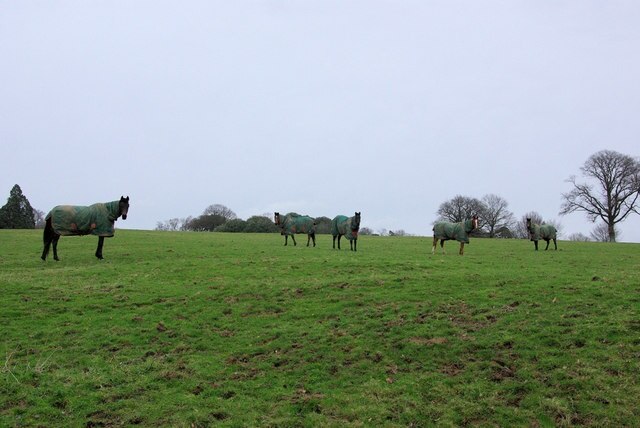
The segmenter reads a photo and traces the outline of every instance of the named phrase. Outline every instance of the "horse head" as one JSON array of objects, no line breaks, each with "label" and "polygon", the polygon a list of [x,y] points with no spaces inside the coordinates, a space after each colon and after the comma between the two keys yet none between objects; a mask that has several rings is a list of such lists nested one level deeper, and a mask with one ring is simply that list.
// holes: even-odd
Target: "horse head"
[{"label": "horse head", "polygon": [[530,218],[526,218],[526,227],[529,232],[532,228],[532,219]]},{"label": "horse head", "polygon": [[477,215],[473,215],[472,218],[472,230],[477,229],[478,227],[478,223],[479,219]]},{"label": "horse head", "polygon": [[274,221],[275,225],[280,225],[280,216],[279,212],[275,212],[274,215]]},{"label": "horse head", "polygon": [[355,216],[354,216],[351,224],[352,230],[356,230],[359,229],[361,220],[361,213],[359,212],[355,212]]},{"label": "horse head", "polygon": [[125,197],[121,196],[119,203],[119,215],[121,215],[123,220],[126,220],[127,218],[128,211],[129,207],[129,196]]}]

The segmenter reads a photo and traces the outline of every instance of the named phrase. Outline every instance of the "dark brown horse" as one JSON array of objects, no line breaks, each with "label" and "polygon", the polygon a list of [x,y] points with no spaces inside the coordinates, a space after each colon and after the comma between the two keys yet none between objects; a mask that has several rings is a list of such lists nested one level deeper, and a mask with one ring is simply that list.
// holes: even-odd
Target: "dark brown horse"
[{"label": "dark brown horse", "polygon": [[546,246],[545,251],[549,249],[550,240],[553,240],[554,244],[555,250],[557,250],[557,231],[555,227],[551,225],[545,224],[541,225],[533,224],[531,218],[526,218],[526,227],[530,235],[530,240],[534,242],[535,247],[535,251],[538,251],[538,240],[542,239],[546,241]]},{"label": "dark brown horse", "polygon": [[347,217],[343,215],[338,215],[332,220],[331,227],[331,231],[333,238],[333,248],[335,249],[336,239],[337,237],[338,249],[340,249],[340,240],[343,235],[350,241],[350,249],[353,251],[357,251],[357,242],[361,219],[361,212],[355,212],[355,215],[351,217]]},{"label": "dark brown horse", "polygon": [[315,234],[316,232],[316,226],[315,219],[308,216],[302,216],[294,213],[290,213],[285,216],[280,215],[277,211],[274,214],[274,224],[280,228],[281,234],[285,236],[285,241],[284,245],[287,246],[288,242],[288,237],[291,236],[295,247],[297,244],[295,238],[295,233],[305,233],[308,237],[307,248],[310,244],[310,241],[313,240],[313,246],[316,246]]},{"label": "dark brown horse", "polygon": [[47,215],[45,219],[46,223],[43,236],[44,248],[41,257],[45,261],[52,243],[54,258],[58,262],[57,245],[60,236],[94,235],[99,237],[97,249],[95,255],[99,259],[103,259],[102,249],[105,237],[113,237],[115,232],[114,223],[120,216],[126,220],[129,207],[129,197],[121,197],[119,201],[115,201],[104,203],[97,203],[90,206],[76,206],[64,205],[54,207]]}]

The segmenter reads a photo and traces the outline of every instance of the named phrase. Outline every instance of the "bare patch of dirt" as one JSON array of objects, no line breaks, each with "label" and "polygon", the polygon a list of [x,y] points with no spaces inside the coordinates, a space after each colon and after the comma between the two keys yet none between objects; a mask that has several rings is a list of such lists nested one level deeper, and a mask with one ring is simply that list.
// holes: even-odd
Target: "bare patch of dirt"
[{"label": "bare patch of dirt", "polygon": [[440,368],[440,372],[449,376],[456,376],[460,374],[464,369],[464,365],[462,363],[458,362],[454,362],[452,363],[448,363],[444,365]]},{"label": "bare patch of dirt", "polygon": [[430,346],[449,343],[449,340],[447,338],[443,337],[428,338],[418,337],[413,337],[409,339],[409,341],[414,344],[426,346]]}]

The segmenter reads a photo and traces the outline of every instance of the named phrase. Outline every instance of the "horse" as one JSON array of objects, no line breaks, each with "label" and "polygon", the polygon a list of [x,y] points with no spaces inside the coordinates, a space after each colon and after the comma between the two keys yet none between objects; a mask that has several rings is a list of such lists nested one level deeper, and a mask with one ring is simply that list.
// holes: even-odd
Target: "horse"
[{"label": "horse", "polygon": [[446,254],[444,247],[444,241],[454,239],[460,242],[459,256],[464,254],[464,244],[469,242],[469,238],[468,234],[478,227],[478,216],[473,214],[472,218],[458,223],[444,222],[437,222],[432,229],[434,233],[433,239],[432,254],[434,254],[436,249],[437,241],[440,240],[443,254]]},{"label": "horse", "polygon": [[343,215],[339,215],[334,218],[331,223],[331,231],[333,238],[333,247],[335,250],[336,239],[337,237],[338,247],[340,251],[340,240],[343,235],[350,241],[350,249],[353,251],[357,251],[357,243],[358,233],[360,226],[361,216],[361,212],[355,212],[355,215],[351,217],[347,217]]},{"label": "horse", "polygon": [[94,235],[99,237],[97,249],[95,255],[98,259],[103,260],[102,251],[105,237],[113,237],[115,232],[114,223],[120,216],[126,221],[129,207],[129,197],[122,196],[119,201],[115,201],[103,203],[98,203],[88,206],[80,206],[62,205],[54,207],[45,218],[46,223],[43,237],[44,247],[41,258],[45,262],[52,243],[54,258],[58,262],[57,245],[60,236]]},{"label": "horse", "polygon": [[283,217],[278,212],[274,212],[274,224],[279,227],[281,231],[281,235],[285,235],[285,241],[284,245],[288,246],[288,237],[291,236],[295,247],[297,245],[294,234],[299,233],[305,233],[308,237],[307,247],[309,247],[311,239],[313,242],[313,246],[316,246],[315,234],[316,230],[316,224],[315,219],[306,215],[302,216],[294,213],[290,213]]},{"label": "horse", "polygon": [[557,232],[556,228],[552,225],[546,224],[540,225],[536,224],[532,224],[531,218],[526,218],[526,228],[530,235],[530,240],[534,242],[535,246],[535,251],[538,251],[538,240],[542,239],[546,241],[546,246],[545,251],[549,249],[550,240],[553,240],[554,244],[555,250],[557,250]]}]

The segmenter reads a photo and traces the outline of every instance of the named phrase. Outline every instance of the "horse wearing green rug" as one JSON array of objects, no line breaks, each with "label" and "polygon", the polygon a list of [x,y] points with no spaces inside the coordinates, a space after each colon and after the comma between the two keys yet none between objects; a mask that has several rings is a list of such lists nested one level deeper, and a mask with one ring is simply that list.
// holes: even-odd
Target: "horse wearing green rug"
[{"label": "horse wearing green rug", "polygon": [[469,233],[478,227],[478,216],[473,215],[471,219],[456,223],[446,222],[436,222],[432,230],[434,234],[433,239],[432,253],[434,255],[438,239],[440,241],[443,254],[445,254],[444,241],[454,239],[460,242],[459,256],[464,254],[464,244],[469,242]]},{"label": "horse wearing green rug", "polygon": [[114,222],[121,216],[126,220],[129,207],[129,197],[121,197],[119,201],[115,201],[103,203],[98,203],[88,206],[80,206],[62,205],[54,207],[45,218],[46,223],[43,237],[44,247],[41,259],[45,261],[52,243],[53,245],[54,259],[58,262],[57,245],[60,236],[94,235],[98,237],[98,246],[95,254],[98,259],[103,259],[102,251],[105,237],[113,237],[115,232]]},{"label": "horse wearing green rug", "polygon": [[557,250],[557,232],[556,228],[552,225],[546,224],[541,225],[533,224],[531,218],[526,218],[526,226],[528,231],[530,235],[530,240],[534,242],[535,246],[535,250],[538,251],[538,240],[542,239],[546,241],[546,245],[545,252],[548,248],[551,240],[553,240],[554,244],[555,250]]},{"label": "horse wearing green rug", "polygon": [[351,217],[340,215],[336,216],[332,221],[331,226],[331,232],[333,236],[333,247],[335,250],[336,239],[337,237],[338,249],[340,249],[340,240],[343,235],[350,241],[350,249],[353,251],[357,251],[357,244],[358,234],[360,226],[361,216],[361,212],[355,212],[355,215]]},{"label": "horse wearing green rug", "polygon": [[294,213],[290,213],[285,216],[281,216],[278,212],[274,212],[274,224],[279,227],[281,231],[281,235],[285,235],[285,246],[288,245],[288,237],[291,236],[295,247],[297,245],[294,234],[299,233],[305,233],[308,237],[307,247],[309,246],[311,239],[313,242],[313,246],[316,246],[315,234],[316,230],[316,225],[315,221],[312,217],[299,215]]}]

